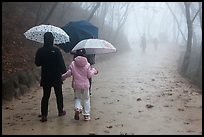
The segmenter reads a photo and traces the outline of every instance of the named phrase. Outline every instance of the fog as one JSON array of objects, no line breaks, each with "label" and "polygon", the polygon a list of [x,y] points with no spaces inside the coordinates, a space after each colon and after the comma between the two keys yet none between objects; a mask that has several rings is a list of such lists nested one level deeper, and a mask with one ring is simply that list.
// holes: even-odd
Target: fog
[{"label": "fog", "polygon": [[174,21],[169,11],[166,7],[165,3],[153,3],[149,2],[151,3],[132,3],[132,6],[130,11],[129,12],[126,24],[125,25],[125,29],[124,29],[130,43],[138,42],[143,34],[144,32],[148,38],[149,39],[153,38],[158,37],[160,33],[165,33],[169,36],[167,37],[171,37],[171,27],[167,27],[167,24],[173,24]]},{"label": "fog", "polygon": [[[124,27],[124,31],[128,39],[131,44],[129,46],[134,47],[138,44],[134,45],[134,44],[139,42],[143,33],[145,34],[147,39],[149,42],[153,40],[155,38],[168,42],[176,42],[176,37],[178,36],[177,40],[182,44],[184,42],[182,37],[179,31],[178,30],[178,26],[172,14],[167,6],[167,3],[163,2],[131,2],[131,7],[128,12],[128,16]],[[179,26],[180,28],[183,32],[186,39],[187,39],[187,33],[188,33],[186,20],[183,12],[181,8],[182,8],[182,3],[168,3],[171,8],[176,16],[179,22]],[[199,24],[198,26],[198,20],[195,20],[195,21],[197,25],[194,26],[195,34],[200,41],[202,37],[201,33],[200,26]]]},{"label": "fog", "polygon": [[[174,58],[177,52],[177,66],[179,71],[181,75],[189,77],[200,83],[202,82],[202,17],[202,3],[196,2],[132,2],[114,3],[108,4],[108,6],[112,11],[106,19],[107,24],[112,26],[112,30],[122,30],[124,34],[124,37],[127,37],[129,45],[136,52],[140,51],[142,54],[147,53],[158,55],[168,51],[168,56]],[[122,38],[117,40],[120,44]],[[155,54],[155,48],[158,52]],[[117,8],[117,4],[119,5]],[[169,46],[171,49],[170,51]],[[152,60],[152,58],[149,59]]]},{"label": "fog", "polygon": [[[71,21],[86,20],[99,28],[99,38],[107,40],[116,47],[118,55],[126,50],[133,49],[134,52],[139,51],[142,55],[144,52],[149,53],[155,53],[155,38],[157,39],[158,49],[157,55],[161,54],[161,46],[164,50],[168,50],[165,46],[175,47],[176,52],[180,49],[178,65],[180,65],[181,71],[188,75],[189,74],[197,80],[199,78],[202,82],[202,13],[202,2],[49,2],[4,2],[2,8],[3,17],[2,20],[2,36],[4,37],[2,43],[7,48],[9,47],[5,45],[18,45],[11,41],[15,41],[21,44],[27,42],[22,34],[29,28],[32,26],[43,24],[49,24],[62,27]],[[4,60],[3,66],[7,66],[10,67],[7,62],[13,62],[6,56],[7,50],[2,51],[3,56],[7,61]],[[15,35],[19,35],[19,41],[17,40]],[[9,35],[11,30],[13,36]],[[7,38],[12,40],[8,42]],[[5,67],[4,70],[10,70]],[[24,40],[25,42],[21,42],[20,40]],[[16,30],[11,29],[9,28],[15,28]]]},{"label": "fog", "polygon": [[[119,31],[122,30],[129,42],[131,47],[135,47],[135,43],[138,43],[141,39],[142,35],[145,35],[147,42],[152,42],[153,39],[157,38],[161,42],[172,42],[183,46],[187,43],[188,35],[188,28],[186,8],[184,2],[99,2],[100,4],[94,15],[99,18],[96,22],[92,20],[101,30],[100,31],[104,34],[100,35],[103,37],[107,32],[103,31],[104,28],[99,25],[105,24],[115,31]],[[201,17],[200,11],[202,11],[202,4],[195,2],[185,3],[189,6],[189,18],[192,22],[193,32],[195,36],[198,43],[201,42],[202,37],[202,33],[201,28],[202,30],[200,15]],[[75,3],[84,9],[92,12],[94,5],[96,5],[96,2],[84,2],[80,3]]]}]

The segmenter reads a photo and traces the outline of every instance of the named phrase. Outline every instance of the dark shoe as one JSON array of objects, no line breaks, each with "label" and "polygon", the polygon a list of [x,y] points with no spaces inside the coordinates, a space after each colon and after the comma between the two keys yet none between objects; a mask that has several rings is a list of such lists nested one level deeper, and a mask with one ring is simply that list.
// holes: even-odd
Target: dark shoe
[{"label": "dark shoe", "polygon": [[80,111],[75,111],[75,114],[74,118],[75,120],[79,120],[79,117]]},{"label": "dark shoe", "polygon": [[64,112],[58,114],[58,116],[62,116],[66,115],[66,111],[62,111]]},{"label": "dark shoe", "polygon": [[39,121],[44,122],[48,121],[47,120],[47,117],[46,116],[42,116],[41,120]]}]

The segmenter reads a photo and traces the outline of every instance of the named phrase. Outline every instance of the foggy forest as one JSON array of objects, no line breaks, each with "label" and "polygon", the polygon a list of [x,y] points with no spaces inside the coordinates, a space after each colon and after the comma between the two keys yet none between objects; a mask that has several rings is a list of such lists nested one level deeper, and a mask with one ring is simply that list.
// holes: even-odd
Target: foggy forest
[{"label": "foggy forest", "polygon": [[[117,134],[123,135],[154,134],[175,134],[184,135],[189,134],[202,135],[202,2],[2,2],[2,103],[2,134],[6,135],[13,134],[29,135],[48,134],[52,135],[81,134],[83,135],[102,134],[112,135]],[[96,64],[94,65],[99,71],[98,75],[94,76],[92,85],[93,95],[91,98],[91,121],[85,122],[76,122],[73,118],[74,112],[72,107],[74,93],[70,83],[72,79],[69,78],[63,82],[64,106],[68,113],[65,117],[59,118],[56,117],[56,99],[54,93],[51,93],[49,107],[48,124],[40,123],[37,116],[40,111],[40,103],[42,95],[42,88],[39,84],[40,80],[41,69],[34,64],[36,52],[43,44],[26,39],[24,33],[31,28],[43,24],[48,24],[62,28],[70,22],[86,20],[98,28],[98,38],[107,41],[113,45],[116,49],[116,53],[100,54],[96,55]],[[54,44],[54,46],[60,49],[67,68],[72,61],[73,55]]]}]

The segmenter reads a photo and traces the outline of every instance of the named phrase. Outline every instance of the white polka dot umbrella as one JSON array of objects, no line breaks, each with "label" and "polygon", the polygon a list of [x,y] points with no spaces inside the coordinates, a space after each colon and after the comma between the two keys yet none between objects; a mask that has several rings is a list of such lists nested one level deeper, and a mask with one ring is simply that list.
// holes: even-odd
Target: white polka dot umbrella
[{"label": "white polka dot umbrella", "polygon": [[65,43],[70,41],[68,36],[65,31],[64,32],[61,28],[51,25],[38,25],[40,26],[36,26],[31,28],[24,33],[24,34],[26,38],[37,42],[44,43],[44,34],[47,32],[51,32],[53,34],[54,38],[54,44],[58,44]]}]

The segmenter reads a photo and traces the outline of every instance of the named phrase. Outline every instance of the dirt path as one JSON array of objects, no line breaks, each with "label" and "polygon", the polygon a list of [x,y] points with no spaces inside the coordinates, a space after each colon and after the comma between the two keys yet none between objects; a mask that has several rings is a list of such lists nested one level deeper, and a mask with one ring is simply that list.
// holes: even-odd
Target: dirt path
[{"label": "dirt path", "polygon": [[[176,61],[178,57],[176,50],[172,49],[165,50],[161,48],[159,52],[151,53],[149,51],[144,55],[134,50],[118,56],[116,56],[95,65],[99,71],[99,75],[93,78],[93,90],[91,100],[91,121],[83,121],[83,119],[78,121],[74,120],[73,101],[73,91],[71,87],[71,78],[66,80],[63,86],[65,110],[68,112],[66,116],[62,117],[57,116],[56,100],[53,92],[52,92],[49,105],[49,112],[48,121],[45,123],[41,123],[38,115],[40,112],[40,102],[42,94],[42,89],[37,87],[20,99],[16,99],[11,102],[6,102],[2,107],[2,134],[6,135],[10,134],[15,135],[19,134],[26,135],[58,135],[95,134],[100,135],[102,134],[113,135],[162,135],[167,134],[176,135],[187,135],[189,134],[202,135],[202,96],[201,91],[188,81],[177,74],[176,67]],[[174,53],[174,55],[170,55],[169,53]]]}]

